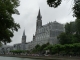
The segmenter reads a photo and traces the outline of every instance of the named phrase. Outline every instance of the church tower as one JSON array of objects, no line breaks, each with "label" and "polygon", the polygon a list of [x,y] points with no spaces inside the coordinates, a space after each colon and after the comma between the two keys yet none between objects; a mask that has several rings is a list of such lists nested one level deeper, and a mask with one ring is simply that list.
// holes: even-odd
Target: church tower
[{"label": "church tower", "polygon": [[26,38],[25,31],[24,29],[22,39],[22,43],[26,43]]},{"label": "church tower", "polygon": [[42,17],[40,12],[40,8],[38,13],[36,25],[36,30],[41,27],[42,27],[42,19],[41,21]]}]

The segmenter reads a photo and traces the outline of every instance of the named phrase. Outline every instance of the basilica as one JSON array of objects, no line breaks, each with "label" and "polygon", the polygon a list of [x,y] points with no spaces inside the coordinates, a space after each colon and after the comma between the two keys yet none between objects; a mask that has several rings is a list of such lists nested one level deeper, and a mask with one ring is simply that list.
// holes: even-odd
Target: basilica
[{"label": "basilica", "polygon": [[11,51],[12,50],[30,50],[34,48],[37,44],[42,45],[47,43],[54,44],[58,44],[59,42],[57,38],[57,36],[61,33],[65,31],[64,29],[64,25],[57,22],[57,21],[47,23],[49,24],[43,25],[42,24],[42,16],[40,10],[39,8],[39,10],[36,22],[36,31],[34,36],[33,34],[33,40],[30,42],[26,42],[26,38],[25,31],[24,29],[22,37],[22,42],[17,44],[15,44],[12,46],[3,46],[0,48],[0,52],[6,51],[7,52]]}]

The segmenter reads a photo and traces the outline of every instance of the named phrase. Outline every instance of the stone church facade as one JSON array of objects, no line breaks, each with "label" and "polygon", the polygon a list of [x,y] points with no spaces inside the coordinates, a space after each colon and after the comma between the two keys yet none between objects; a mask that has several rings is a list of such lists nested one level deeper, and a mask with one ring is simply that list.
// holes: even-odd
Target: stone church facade
[{"label": "stone church facade", "polygon": [[33,41],[30,42],[26,45],[27,49],[33,49],[38,43],[40,45],[45,44],[49,42],[51,44],[58,44],[59,42],[57,38],[57,37],[60,33],[64,32],[64,25],[57,22],[57,21],[47,23],[49,24],[43,25],[42,24],[42,17],[40,12],[40,8],[39,10],[36,23],[36,31],[34,36],[33,34]]},{"label": "stone church facade", "polygon": [[26,43],[27,45],[26,40],[25,29],[23,32],[22,38],[22,42],[17,44],[14,44],[13,47],[14,47],[13,50],[26,50]]},{"label": "stone church facade", "polygon": [[36,31],[34,36],[33,34],[33,40],[30,42],[26,43],[26,39],[25,30],[23,32],[22,38],[22,42],[17,44],[15,44],[12,46],[3,46],[0,48],[0,52],[4,52],[2,51],[8,52],[12,50],[30,50],[34,48],[37,44],[41,45],[45,44],[49,42],[51,44],[58,44],[59,42],[57,38],[57,36],[61,33],[65,31],[64,29],[64,25],[57,22],[57,21],[47,23],[49,24],[43,25],[42,24],[42,17],[40,12],[40,8],[39,10],[36,22]]}]

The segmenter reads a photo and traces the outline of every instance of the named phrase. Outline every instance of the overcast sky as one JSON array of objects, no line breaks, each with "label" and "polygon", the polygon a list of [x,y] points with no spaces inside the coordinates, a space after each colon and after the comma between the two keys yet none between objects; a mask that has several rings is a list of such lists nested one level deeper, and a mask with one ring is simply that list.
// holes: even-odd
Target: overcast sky
[{"label": "overcast sky", "polygon": [[42,24],[44,25],[50,22],[52,22],[56,20],[57,21],[60,23],[64,23],[63,24],[67,22],[73,21],[76,19],[72,17],[74,16],[72,16],[73,14],[72,9],[71,9],[73,5],[72,0],[67,0],[69,1],[65,0],[67,1],[63,0],[63,1],[61,5],[57,8],[52,8],[48,6],[46,0],[20,0],[20,5],[17,9],[19,10],[20,14],[21,15],[13,15],[13,17],[15,21],[15,22],[19,23],[21,28],[18,30],[19,31],[14,33],[14,37],[12,38],[12,42],[7,45],[12,45],[17,43],[21,43],[22,35],[25,28],[25,33],[27,37],[26,42],[28,42],[32,41],[33,34],[35,34],[36,28],[36,22],[39,9],[39,7],[40,7],[42,18]]}]

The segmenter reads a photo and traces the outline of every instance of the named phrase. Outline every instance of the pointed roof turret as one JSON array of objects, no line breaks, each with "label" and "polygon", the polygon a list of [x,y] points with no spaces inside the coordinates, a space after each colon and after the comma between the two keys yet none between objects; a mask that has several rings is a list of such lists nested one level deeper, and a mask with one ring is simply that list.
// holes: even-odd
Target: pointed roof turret
[{"label": "pointed roof turret", "polygon": [[41,17],[40,8],[38,14],[37,19],[40,20],[41,20],[42,16]]},{"label": "pointed roof turret", "polygon": [[23,32],[23,36],[25,36],[25,29]]}]

